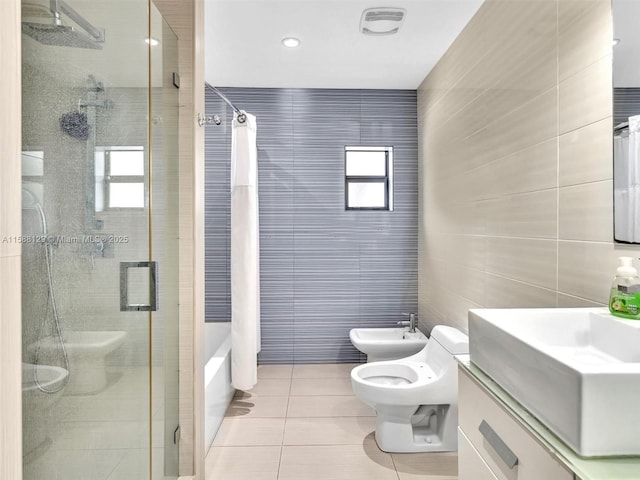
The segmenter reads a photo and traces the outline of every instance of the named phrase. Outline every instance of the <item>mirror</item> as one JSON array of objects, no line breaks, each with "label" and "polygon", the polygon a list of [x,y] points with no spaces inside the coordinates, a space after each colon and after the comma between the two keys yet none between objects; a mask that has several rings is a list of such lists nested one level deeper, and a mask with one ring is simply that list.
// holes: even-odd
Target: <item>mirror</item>
[{"label": "mirror", "polygon": [[614,161],[613,178],[614,200],[614,239],[619,242],[628,243],[640,243],[640,61],[640,33],[636,24],[640,19],[640,2],[636,0],[612,0],[613,22],[613,143]]}]

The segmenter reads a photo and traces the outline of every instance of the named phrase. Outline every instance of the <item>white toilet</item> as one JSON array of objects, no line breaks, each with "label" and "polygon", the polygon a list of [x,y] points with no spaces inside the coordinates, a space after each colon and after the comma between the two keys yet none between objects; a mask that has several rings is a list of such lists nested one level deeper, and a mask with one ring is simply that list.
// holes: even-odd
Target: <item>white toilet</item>
[{"label": "white toilet", "polygon": [[457,365],[453,355],[468,353],[468,337],[459,330],[445,326],[436,326],[432,331],[426,346],[417,354],[398,360],[368,363],[354,368],[351,372],[352,387],[356,396],[375,409],[377,415],[376,422],[375,438],[380,449],[386,452],[409,452],[452,451],[457,450],[457,413],[458,409],[457,380]]}]

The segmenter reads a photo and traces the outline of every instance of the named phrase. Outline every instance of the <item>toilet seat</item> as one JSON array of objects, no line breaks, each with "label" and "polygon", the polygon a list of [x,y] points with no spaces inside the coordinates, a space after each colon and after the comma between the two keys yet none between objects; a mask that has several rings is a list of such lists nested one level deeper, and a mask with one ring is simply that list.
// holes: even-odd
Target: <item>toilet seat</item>
[{"label": "toilet seat", "polygon": [[399,405],[408,405],[420,403],[420,399],[437,385],[439,378],[427,363],[397,360],[385,362],[375,362],[355,367],[352,371],[352,383],[355,394],[368,403],[381,402]]},{"label": "toilet seat", "polygon": [[390,385],[394,387],[415,386],[425,383],[435,377],[435,373],[427,364],[418,362],[389,361],[387,362],[376,362],[369,364],[365,364],[355,368],[352,372],[365,383],[379,386]]}]

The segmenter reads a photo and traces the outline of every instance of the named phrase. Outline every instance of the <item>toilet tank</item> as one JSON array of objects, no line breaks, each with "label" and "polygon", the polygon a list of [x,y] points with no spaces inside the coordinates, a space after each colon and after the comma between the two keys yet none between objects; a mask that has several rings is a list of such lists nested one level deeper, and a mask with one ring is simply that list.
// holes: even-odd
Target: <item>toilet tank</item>
[{"label": "toilet tank", "polygon": [[439,325],[434,327],[431,333],[431,339],[435,339],[446,351],[452,355],[464,354],[468,354],[469,352],[468,336],[459,330],[448,326]]},{"label": "toilet tank", "polygon": [[433,328],[427,346],[425,347],[426,355],[425,362],[438,374],[443,374],[448,370],[456,371],[456,365],[454,355],[469,353],[468,344],[468,336],[455,328],[440,325]]}]

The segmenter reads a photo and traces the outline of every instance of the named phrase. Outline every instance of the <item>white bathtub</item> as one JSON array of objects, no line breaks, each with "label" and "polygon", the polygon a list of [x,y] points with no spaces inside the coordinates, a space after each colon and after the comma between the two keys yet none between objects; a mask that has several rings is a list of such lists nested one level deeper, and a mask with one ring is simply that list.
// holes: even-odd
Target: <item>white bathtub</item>
[{"label": "white bathtub", "polygon": [[204,402],[205,424],[204,432],[205,436],[205,446],[207,450],[211,446],[229,404],[235,392],[231,384],[231,323],[205,323],[204,370],[205,404]]}]

